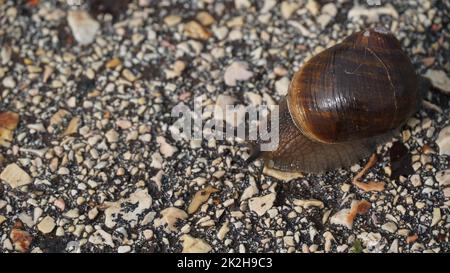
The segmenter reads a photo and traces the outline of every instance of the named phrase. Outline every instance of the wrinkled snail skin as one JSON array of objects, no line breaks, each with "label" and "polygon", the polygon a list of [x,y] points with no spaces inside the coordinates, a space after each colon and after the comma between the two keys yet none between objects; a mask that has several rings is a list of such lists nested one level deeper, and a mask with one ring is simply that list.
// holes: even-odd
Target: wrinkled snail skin
[{"label": "wrinkled snail skin", "polygon": [[286,100],[282,100],[279,105],[280,117],[280,137],[278,149],[271,152],[262,152],[262,157],[266,167],[288,172],[291,171],[298,172],[319,173],[350,165],[365,157],[369,156],[375,149],[377,144],[387,141],[395,134],[398,133],[396,130],[373,137],[356,140],[348,142],[327,144],[312,140],[307,137],[300,132],[293,122],[288,109]]},{"label": "wrinkled snail skin", "polygon": [[341,42],[311,58],[293,77],[286,98],[280,102],[280,142],[276,151],[260,153],[266,166],[283,171],[300,171],[317,173],[351,165],[364,158],[374,151],[377,145],[390,139],[406,121],[410,117],[418,110],[421,99],[418,87],[418,78],[409,58],[402,50],[400,42],[388,31],[380,28],[362,31],[351,35]]}]

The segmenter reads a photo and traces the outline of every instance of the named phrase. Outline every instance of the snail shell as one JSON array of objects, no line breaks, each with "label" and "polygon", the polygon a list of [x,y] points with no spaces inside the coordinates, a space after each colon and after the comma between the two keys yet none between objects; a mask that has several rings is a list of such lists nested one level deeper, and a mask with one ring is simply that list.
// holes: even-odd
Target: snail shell
[{"label": "snail shell", "polygon": [[354,33],[341,42],[311,58],[294,76],[291,82],[286,99],[280,102],[280,142],[277,150],[270,152],[263,152],[266,166],[283,171],[297,171],[320,172],[353,164],[373,151],[376,145],[389,139],[406,120],[417,111],[420,100],[418,85],[418,78],[408,56],[402,51],[400,42],[389,32],[381,28],[377,28]]}]

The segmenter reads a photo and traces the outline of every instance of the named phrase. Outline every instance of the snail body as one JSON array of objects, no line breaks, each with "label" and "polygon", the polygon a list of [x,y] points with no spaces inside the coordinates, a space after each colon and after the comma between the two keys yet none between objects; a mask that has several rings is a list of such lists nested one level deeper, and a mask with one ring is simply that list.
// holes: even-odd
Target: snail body
[{"label": "snail body", "polygon": [[313,57],[300,69],[295,73],[289,87],[287,97],[280,102],[279,145],[275,151],[261,153],[267,167],[283,171],[321,172],[354,164],[372,152],[377,145],[389,139],[418,109],[421,101],[418,85],[418,79],[411,61],[401,48],[401,43],[390,33],[381,27],[354,33],[338,44],[325,50]]}]

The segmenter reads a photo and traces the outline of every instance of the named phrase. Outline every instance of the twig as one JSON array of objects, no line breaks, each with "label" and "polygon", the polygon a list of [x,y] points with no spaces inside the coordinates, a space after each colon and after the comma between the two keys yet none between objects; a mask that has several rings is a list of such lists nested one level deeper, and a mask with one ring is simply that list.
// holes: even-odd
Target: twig
[{"label": "twig", "polygon": [[354,185],[358,188],[366,192],[370,191],[374,191],[378,192],[383,191],[385,187],[385,183],[383,182],[369,181],[371,182],[366,183],[359,181],[362,177],[362,176],[366,174],[368,170],[374,166],[377,161],[377,157],[376,154],[373,154],[367,163],[359,173],[353,178],[352,183]]}]

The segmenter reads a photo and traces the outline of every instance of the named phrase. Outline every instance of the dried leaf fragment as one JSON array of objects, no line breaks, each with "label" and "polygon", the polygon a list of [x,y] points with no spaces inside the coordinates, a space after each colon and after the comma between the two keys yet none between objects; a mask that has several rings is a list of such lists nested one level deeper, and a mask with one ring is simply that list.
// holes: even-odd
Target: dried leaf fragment
[{"label": "dried leaf fragment", "polygon": [[369,210],[371,207],[371,203],[365,200],[361,200],[352,204],[350,212],[348,216],[348,221],[349,221],[353,222],[355,217],[359,214],[359,215],[366,214]]},{"label": "dried leaf fragment", "polygon": [[27,4],[30,6],[34,7],[39,5],[40,1],[41,0],[27,0]]},{"label": "dried leaf fragment", "polygon": [[367,201],[363,200],[360,201],[356,200],[352,202],[351,207],[350,209],[346,208],[339,211],[331,217],[330,222],[332,224],[341,225],[347,227],[348,229],[352,229],[353,223],[355,218],[358,214],[361,215],[367,213],[368,211],[371,207],[371,203]]},{"label": "dried leaf fragment", "polygon": [[193,198],[188,208],[188,213],[191,214],[195,213],[203,203],[205,203],[209,198],[211,194],[220,191],[211,186],[207,186],[206,188],[197,192],[196,193]]},{"label": "dried leaf fragment", "polygon": [[358,188],[366,192],[371,191],[375,191],[379,192],[384,190],[385,188],[385,184],[384,182],[380,182],[372,181],[365,183],[358,180],[365,174],[366,174],[369,169],[374,166],[377,160],[377,158],[376,154],[373,154],[370,158],[369,160],[362,170],[353,178],[352,183],[354,185]]},{"label": "dried leaf fragment", "polygon": [[418,238],[418,235],[416,234],[412,234],[414,235],[407,236],[406,241],[408,244],[414,243]]},{"label": "dried leaf fragment", "polygon": [[23,226],[23,224],[19,221],[17,221],[14,226],[12,230],[11,229],[10,237],[14,246],[16,250],[23,253],[28,251],[32,241],[32,238],[30,234],[26,231],[22,230]]},{"label": "dried leaf fragment", "polygon": [[17,113],[9,112],[2,112],[4,113],[0,113],[0,146],[9,147],[10,143],[13,139],[13,132],[16,128],[19,122],[19,116]]},{"label": "dried leaf fragment", "polygon": [[371,181],[367,183],[362,182],[358,181],[353,181],[353,184],[358,188],[366,192],[372,191],[379,192],[384,191],[385,187],[385,183],[383,182],[379,182]]}]

